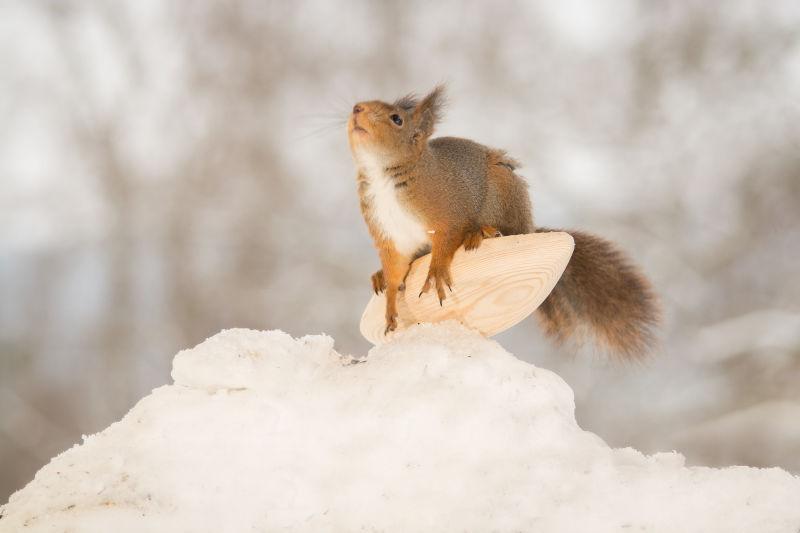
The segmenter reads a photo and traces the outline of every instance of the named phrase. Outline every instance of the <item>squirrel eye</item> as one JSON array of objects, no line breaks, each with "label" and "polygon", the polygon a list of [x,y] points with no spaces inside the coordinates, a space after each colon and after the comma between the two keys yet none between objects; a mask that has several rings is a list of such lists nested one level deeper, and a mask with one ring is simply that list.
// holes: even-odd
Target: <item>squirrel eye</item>
[{"label": "squirrel eye", "polygon": [[390,117],[393,122],[398,126],[402,126],[403,122],[402,118],[397,114],[392,114]]}]

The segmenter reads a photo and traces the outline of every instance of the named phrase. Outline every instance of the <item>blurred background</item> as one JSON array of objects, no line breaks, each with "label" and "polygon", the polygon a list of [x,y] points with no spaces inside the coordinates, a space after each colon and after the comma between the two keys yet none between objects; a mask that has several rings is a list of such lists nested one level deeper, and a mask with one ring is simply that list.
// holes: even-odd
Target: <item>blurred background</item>
[{"label": "blurred background", "polygon": [[664,299],[665,323],[661,353],[641,366],[615,366],[588,349],[553,350],[530,320],[497,337],[516,356],[557,372],[575,389],[578,422],[614,446],[632,446],[647,452],[679,450],[690,464],[779,466],[800,474],[800,5],[796,0],[653,2],[627,0],[536,2],[305,2],[17,1],[0,1],[0,502],[28,482],[51,457],[116,420],[153,388],[169,382],[172,355],[227,327],[279,328],[294,335],[328,332],[341,352],[363,356],[370,347],[357,330],[378,261],[360,215],[344,123],[354,101],[426,91],[439,81],[448,81],[450,104],[439,134],[464,136],[507,150],[525,165],[539,225],[584,228],[617,241],[645,269]]}]

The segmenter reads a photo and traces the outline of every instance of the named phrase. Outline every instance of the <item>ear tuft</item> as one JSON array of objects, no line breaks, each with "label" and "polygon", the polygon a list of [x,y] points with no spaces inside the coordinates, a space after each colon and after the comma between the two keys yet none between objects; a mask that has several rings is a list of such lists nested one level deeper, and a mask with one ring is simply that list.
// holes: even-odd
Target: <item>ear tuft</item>
[{"label": "ear tuft", "polygon": [[413,116],[418,132],[422,137],[427,138],[433,133],[435,126],[442,117],[445,103],[445,85],[438,85],[415,106]]},{"label": "ear tuft", "polygon": [[405,111],[410,112],[417,106],[418,102],[418,96],[414,93],[410,93],[398,99],[394,102],[394,106],[399,107]]}]

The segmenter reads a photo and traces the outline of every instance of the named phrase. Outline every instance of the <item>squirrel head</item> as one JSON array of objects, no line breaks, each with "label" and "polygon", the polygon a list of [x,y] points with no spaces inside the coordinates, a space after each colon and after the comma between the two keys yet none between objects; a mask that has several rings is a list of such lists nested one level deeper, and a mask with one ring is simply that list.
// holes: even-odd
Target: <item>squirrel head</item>
[{"label": "squirrel head", "polygon": [[400,98],[391,104],[375,100],[356,103],[348,122],[348,137],[352,153],[357,164],[362,164],[364,158],[377,159],[385,164],[394,164],[418,158],[425,148],[428,138],[432,135],[435,125],[441,117],[444,100],[444,87],[440,85],[420,100],[412,94]]}]

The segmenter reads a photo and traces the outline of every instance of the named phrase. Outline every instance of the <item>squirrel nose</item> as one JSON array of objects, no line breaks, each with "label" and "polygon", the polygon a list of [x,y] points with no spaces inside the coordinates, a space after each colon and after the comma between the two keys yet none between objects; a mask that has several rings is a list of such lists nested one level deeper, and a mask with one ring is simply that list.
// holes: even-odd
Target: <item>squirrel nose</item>
[{"label": "squirrel nose", "polygon": [[357,114],[363,111],[363,107],[361,105],[357,104],[353,107],[353,114]]}]

